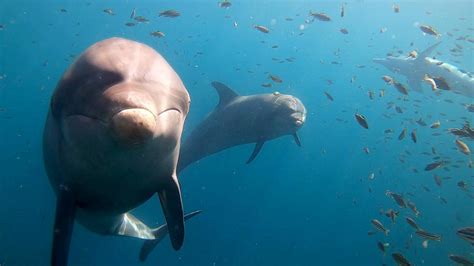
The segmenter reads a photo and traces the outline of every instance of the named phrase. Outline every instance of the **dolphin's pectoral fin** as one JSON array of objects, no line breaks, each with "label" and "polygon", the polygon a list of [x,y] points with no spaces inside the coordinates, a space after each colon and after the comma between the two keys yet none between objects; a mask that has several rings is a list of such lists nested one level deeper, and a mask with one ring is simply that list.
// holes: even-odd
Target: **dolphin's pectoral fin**
[{"label": "dolphin's pectoral fin", "polygon": [[53,233],[53,238],[51,262],[51,266],[67,265],[68,259],[69,249],[73,228],[75,216],[76,208],[74,199],[71,191],[65,186],[61,185],[57,195],[56,211],[55,218]]},{"label": "dolphin's pectoral fin", "polygon": [[[140,261],[145,261],[151,252],[164,238],[168,233],[168,227],[166,223],[152,230],[155,239],[153,240],[146,240],[143,245],[140,251],[139,258]],[[189,213],[184,216],[184,221],[185,221],[197,215],[203,211],[199,210],[198,210],[193,212]]]},{"label": "dolphin's pectoral fin", "polygon": [[248,164],[252,162],[258,154],[262,148],[264,143],[266,142],[264,141],[258,141],[255,146],[253,152],[247,161],[246,164]]},{"label": "dolphin's pectoral fin", "polygon": [[422,90],[421,83],[421,79],[419,80],[412,78],[408,80],[408,85],[410,90],[411,89],[417,92],[420,92],[421,94]]},{"label": "dolphin's pectoral fin", "polygon": [[216,89],[220,99],[218,106],[218,107],[222,106],[226,104],[236,97],[238,97],[238,94],[233,91],[233,90],[224,84],[216,81],[215,81],[210,84]]},{"label": "dolphin's pectoral fin", "polygon": [[160,191],[158,193],[162,207],[168,227],[171,243],[175,250],[179,250],[183,244],[184,238],[184,223],[182,201],[181,197],[181,193],[178,181],[176,177],[171,178],[172,181]]},{"label": "dolphin's pectoral fin", "polygon": [[301,146],[301,142],[298,135],[296,134],[298,133],[293,133],[292,135],[296,143],[300,148]]}]

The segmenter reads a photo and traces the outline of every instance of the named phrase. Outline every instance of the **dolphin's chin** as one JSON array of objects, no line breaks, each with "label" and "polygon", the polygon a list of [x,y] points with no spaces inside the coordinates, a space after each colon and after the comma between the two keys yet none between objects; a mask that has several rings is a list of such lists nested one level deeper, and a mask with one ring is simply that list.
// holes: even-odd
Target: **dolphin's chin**
[{"label": "dolphin's chin", "polygon": [[156,126],[156,118],[154,114],[148,110],[143,108],[131,108],[120,111],[111,117],[109,126],[111,130],[111,133],[117,142],[127,146],[131,145],[133,146],[145,143],[149,140],[153,138]]}]

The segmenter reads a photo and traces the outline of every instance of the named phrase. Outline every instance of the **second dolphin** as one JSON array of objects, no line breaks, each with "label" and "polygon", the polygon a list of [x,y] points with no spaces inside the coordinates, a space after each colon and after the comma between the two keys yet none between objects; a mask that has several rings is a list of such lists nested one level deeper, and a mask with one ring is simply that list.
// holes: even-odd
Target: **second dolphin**
[{"label": "second dolphin", "polygon": [[182,144],[178,166],[178,173],[192,163],[205,157],[231,147],[243,144],[256,143],[254,150],[246,163],[253,161],[266,141],[286,135],[292,135],[297,145],[302,146],[296,133],[304,124],[306,117],[306,109],[300,100],[293,96],[278,93],[240,96],[221,82],[212,82],[212,86],[217,90],[220,100],[216,108],[196,127]]}]

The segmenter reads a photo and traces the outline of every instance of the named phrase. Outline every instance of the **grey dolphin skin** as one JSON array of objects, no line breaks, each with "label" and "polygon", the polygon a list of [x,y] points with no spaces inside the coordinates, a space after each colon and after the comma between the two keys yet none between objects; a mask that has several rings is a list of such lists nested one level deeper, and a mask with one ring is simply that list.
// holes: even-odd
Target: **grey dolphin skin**
[{"label": "grey dolphin skin", "polygon": [[[57,196],[51,265],[67,265],[69,246],[75,220],[91,231],[99,234],[126,236],[159,242],[169,231],[172,247],[177,250],[182,246],[184,238],[184,220],[196,215],[199,211],[184,216],[180,188],[176,171],[183,125],[189,109],[190,97],[180,78],[163,57],[150,47],[140,43],[120,38],[111,38],[97,43],[88,48],[63,75],[53,94],[43,136],[43,154],[45,166],[52,187]],[[145,202],[156,193],[159,197],[167,224],[153,230],[128,212]]]},{"label": "grey dolphin skin", "polygon": [[442,79],[454,93],[457,93],[467,97],[474,98],[474,79],[472,75],[466,72],[461,70],[454,66],[445,62],[428,57],[432,52],[441,42],[438,42],[420,53],[416,58],[410,57],[398,57],[376,58],[372,61],[382,65],[391,71],[405,76],[408,82],[409,88],[419,92],[422,92],[421,83],[425,74],[434,77],[438,77]]},{"label": "grey dolphin skin", "polygon": [[217,90],[220,100],[217,106],[190,134],[181,145],[180,155],[178,165],[178,173],[190,164],[200,159],[228,148],[243,144],[256,143],[254,150],[246,163],[253,161],[266,141],[274,139],[284,135],[292,135],[298,146],[302,146],[296,133],[304,124],[306,117],[306,109],[300,100],[294,96],[277,93],[245,96],[240,96],[221,82],[212,82],[212,86]]}]

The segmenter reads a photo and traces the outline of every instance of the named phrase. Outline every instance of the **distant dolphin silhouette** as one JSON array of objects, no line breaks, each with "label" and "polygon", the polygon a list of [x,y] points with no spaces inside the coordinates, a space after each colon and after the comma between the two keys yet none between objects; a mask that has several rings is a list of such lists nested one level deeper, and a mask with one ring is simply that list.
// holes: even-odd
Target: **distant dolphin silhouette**
[{"label": "distant dolphin silhouette", "polygon": [[454,66],[444,62],[428,57],[431,53],[441,42],[438,42],[420,53],[416,58],[410,57],[394,57],[390,56],[384,59],[376,58],[372,61],[384,66],[391,71],[403,75],[407,78],[409,88],[419,92],[422,92],[421,83],[425,74],[435,77],[441,77],[447,84],[450,90],[456,93],[472,98],[474,98],[474,79],[472,75],[461,70]]},{"label": "distant dolphin silhouette", "polygon": [[293,96],[278,93],[240,96],[221,82],[212,82],[212,86],[217,90],[220,100],[218,105],[191,133],[181,145],[180,155],[178,165],[178,173],[192,163],[207,156],[238,145],[252,143],[256,143],[254,150],[246,163],[253,161],[266,141],[285,135],[292,135],[297,144],[302,146],[296,132],[302,127],[306,118],[306,109],[299,99]]},{"label": "distant dolphin silhouette", "polygon": [[[69,246],[75,220],[97,234],[126,236],[149,240],[161,240],[169,232],[173,248],[177,250],[182,246],[184,238],[184,220],[196,215],[199,211],[184,216],[180,188],[176,172],[182,129],[189,107],[190,99],[187,91],[180,78],[163,57],[150,47],[140,43],[120,38],[112,38],[96,43],[87,49],[64,74],[53,94],[43,136],[43,153],[46,170],[57,199],[51,265],[67,265]],[[140,205],[157,193],[159,197],[167,224],[153,230],[133,216],[129,211]]]}]

